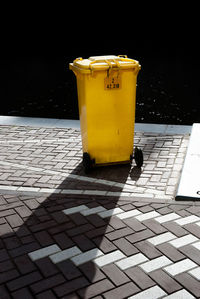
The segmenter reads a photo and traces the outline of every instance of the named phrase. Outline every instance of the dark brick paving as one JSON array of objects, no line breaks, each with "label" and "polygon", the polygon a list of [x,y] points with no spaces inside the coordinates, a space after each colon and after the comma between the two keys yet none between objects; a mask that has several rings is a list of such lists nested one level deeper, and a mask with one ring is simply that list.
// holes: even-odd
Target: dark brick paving
[{"label": "dark brick paving", "polygon": [[[155,211],[162,215],[168,215],[174,212],[181,214],[191,215],[191,205],[139,202],[125,198],[103,198],[95,196],[90,197],[62,195],[52,195],[48,197],[41,197],[5,195],[1,195],[1,205],[3,209],[0,220],[0,234],[1,238],[0,245],[0,282],[1,298],[97,298],[126,298],[157,285],[168,295],[185,288],[189,293],[198,298],[200,297],[199,281],[186,270],[177,275],[173,276],[166,272],[163,266],[159,266],[156,270],[146,273],[139,265],[131,266],[124,270],[120,269],[114,262],[108,263],[101,267],[96,266],[93,259],[76,267],[70,258],[54,264],[49,257],[41,258],[33,262],[27,254],[36,250],[56,244],[63,250],[77,246],[83,253],[98,247],[105,254],[112,253],[118,250],[128,257],[141,253],[150,260],[165,256],[174,264],[187,258],[196,263],[196,268],[200,263],[200,251],[190,244],[176,248],[167,242],[154,246],[148,241],[151,237],[161,235],[167,232],[173,232],[176,238],[191,234],[196,236],[200,228],[195,222],[181,226],[172,221],[161,224],[157,222],[155,218],[141,222],[133,217],[121,220],[116,216],[102,218],[96,214],[84,216],[79,213],[65,215],[62,211],[71,207],[85,205],[89,208],[100,206],[109,209],[118,207],[125,212],[137,209],[141,213],[146,214],[150,211]],[[200,216],[199,210],[195,215]]]}]

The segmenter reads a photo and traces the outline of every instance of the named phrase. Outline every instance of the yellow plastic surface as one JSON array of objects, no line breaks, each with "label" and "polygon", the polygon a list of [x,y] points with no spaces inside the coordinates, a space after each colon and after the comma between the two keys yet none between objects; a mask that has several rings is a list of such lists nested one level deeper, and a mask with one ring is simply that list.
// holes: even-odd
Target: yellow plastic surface
[{"label": "yellow plastic surface", "polygon": [[140,64],[136,61],[131,59],[115,56],[99,56],[86,59],[77,59],[69,66],[75,73],[77,80],[77,84],[79,108],[83,152],[89,153],[90,157],[95,160],[95,164],[101,164],[126,162],[130,161],[130,156],[133,152],[133,147],[135,115],[136,83],[138,73],[140,69]]}]

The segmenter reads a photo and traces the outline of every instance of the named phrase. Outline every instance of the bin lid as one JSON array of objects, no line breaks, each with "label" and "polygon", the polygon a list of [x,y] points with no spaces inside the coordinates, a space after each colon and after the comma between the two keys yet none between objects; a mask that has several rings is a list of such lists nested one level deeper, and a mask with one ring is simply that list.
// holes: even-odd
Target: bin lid
[{"label": "bin lid", "polygon": [[138,61],[131,59],[126,56],[122,55],[117,56],[113,55],[107,55],[105,56],[92,56],[87,59],[78,58],[74,60],[74,62],[69,66],[73,67],[77,67],[80,72],[86,72],[89,70],[106,70],[110,68],[119,68],[126,69],[135,68],[139,70],[141,67]]}]

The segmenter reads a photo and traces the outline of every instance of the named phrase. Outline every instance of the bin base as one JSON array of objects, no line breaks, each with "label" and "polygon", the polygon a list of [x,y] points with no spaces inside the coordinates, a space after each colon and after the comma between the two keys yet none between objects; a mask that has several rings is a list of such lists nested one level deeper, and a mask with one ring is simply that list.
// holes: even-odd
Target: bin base
[{"label": "bin base", "polygon": [[88,174],[93,168],[100,167],[116,165],[127,164],[132,164],[132,160],[135,159],[136,165],[139,168],[141,168],[143,164],[143,155],[142,150],[136,147],[134,153],[134,155],[130,155],[130,159],[125,161],[112,162],[104,163],[97,163],[96,164],[95,159],[91,159],[90,155],[87,152],[83,153],[83,165],[85,173]]}]

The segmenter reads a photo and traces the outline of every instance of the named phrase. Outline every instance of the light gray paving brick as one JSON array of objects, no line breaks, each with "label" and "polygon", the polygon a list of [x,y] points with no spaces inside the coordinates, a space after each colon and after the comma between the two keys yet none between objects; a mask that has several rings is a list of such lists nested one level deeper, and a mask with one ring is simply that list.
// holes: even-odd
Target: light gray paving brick
[{"label": "light gray paving brick", "polygon": [[92,249],[86,252],[80,254],[71,258],[71,259],[74,263],[77,267],[78,266],[94,259],[97,257],[104,255],[102,251],[97,248],[93,248],[95,249]]},{"label": "light gray paving brick", "polygon": [[106,254],[101,257],[95,259],[94,262],[97,266],[102,267],[106,265],[127,257],[119,250],[116,250],[116,251]]},{"label": "light gray paving brick", "polygon": [[158,216],[161,216],[158,212],[154,211],[152,211],[147,213],[141,214],[135,217],[137,220],[142,222],[142,221],[154,218]]},{"label": "light gray paving brick", "polygon": [[168,242],[170,243],[170,244],[176,248],[180,248],[181,247],[195,242],[198,241],[198,238],[197,238],[191,234],[189,234],[184,236]]},{"label": "light gray paving brick", "polygon": [[115,263],[121,270],[124,270],[137,265],[146,261],[148,261],[148,258],[143,255],[142,253],[137,253],[139,254],[136,254],[127,258],[121,260]]},{"label": "light gray paving brick", "polygon": [[37,260],[48,256],[61,251],[62,250],[58,247],[59,246],[55,244],[53,245],[52,245],[45,247],[41,249],[39,249],[30,253],[28,253],[28,256],[32,259],[30,260],[35,261]]},{"label": "light gray paving brick", "polygon": [[85,216],[91,215],[96,213],[105,211],[106,209],[104,207],[100,206],[97,207],[81,211],[80,213]]},{"label": "light gray paving brick", "polygon": [[88,207],[84,205],[81,205],[71,208],[63,210],[63,213],[67,215],[70,215],[75,213],[80,212],[84,210],[87,210],[88,208]]},{"label": "light gray paving brick", "polygon": [[171,213],[163,216],[157,217],[154,219],[160,223],[165,223],[165,222],[174,220],[181,217],[179,216],[181,215],[179,215],[175,213]]},{"label": "light gray paving brick", "polygon": [[147,241],[148,241],[155,246],[169,241],[178,238],[175,235],[170,232],[166,232],[166,233],[161,234],[157,236],[147,239]]},{"label": "light gray paving brick", "polygon": [[199,217],[195,215],[190,215],[192,216],[188,216],[174,221],[176,222],[176,223],[182,226],[187,224],[196,222],[200,220],[200,217]]},{"label": "light gray paving brick", "polygon": [[161,298],[165,295],[167,295],[159,286],[155,286],[153,287],[152,287],[146,290],[135,295],[128,298],[129,299],[156,299]]},{"label": "light gray paving brick", "polygon": [[120,213],[125,212],[121,209],[119,208],[116,208],[112,209],[98,213],[99,216],[103,218],[112,217],[110,216],[116,215]]},{"label": "light gray paving brick", "polygon": [[183,260],[168,266],[163,269],[171,275],[174,276],[181,273],[192,269],[198,266],[196,265],[198,264],[196,264],[192,261],[189,259],[185,259]]},{"label": "light gray paving brick", "polygon": [[140,265],[141,268],[146,272],[151,272],[153,271],[161,268],[172,263],[172,261],[167,258],[168,257],[162,256],[157,258],[156,258],[152,260]]},{"label": "light gray paving brick", "polygon": [[197,242],[193,244],[190,244],[193,246],[199,250],[200,250],[200,241],[198,242]]},{"label": "light gray paving brick", "polygon": [[174,299],[189,299],[196,298],[192,296],[189,292],[184,289],[183,289],[181,290],[180,290],[172,294],[165,297],[163,298]]},{"label": "light gray paving brick", "polygon": [[117,215],[118,218],[123,219],[124,219],[136,216],[137,215],[141,214],[141,212],[139,210],[135,209],[134,210],[128,211]]},{"label": "light gray paving brick", "polygon": [[74,247],[61,251],[49,256],[49,257],[52,261],[52,262],[56,264],[57,263],[62,262],[60,261],[66,260],[72,257],[82,253],[80,249],[78,247],[74,246]]},{"label": "light gray paving brick", "polygon": [[198,267],[194,269],[189,271],[188,273],[192,275],[192,276],[198,280],[200,280],[200,267]]}]

